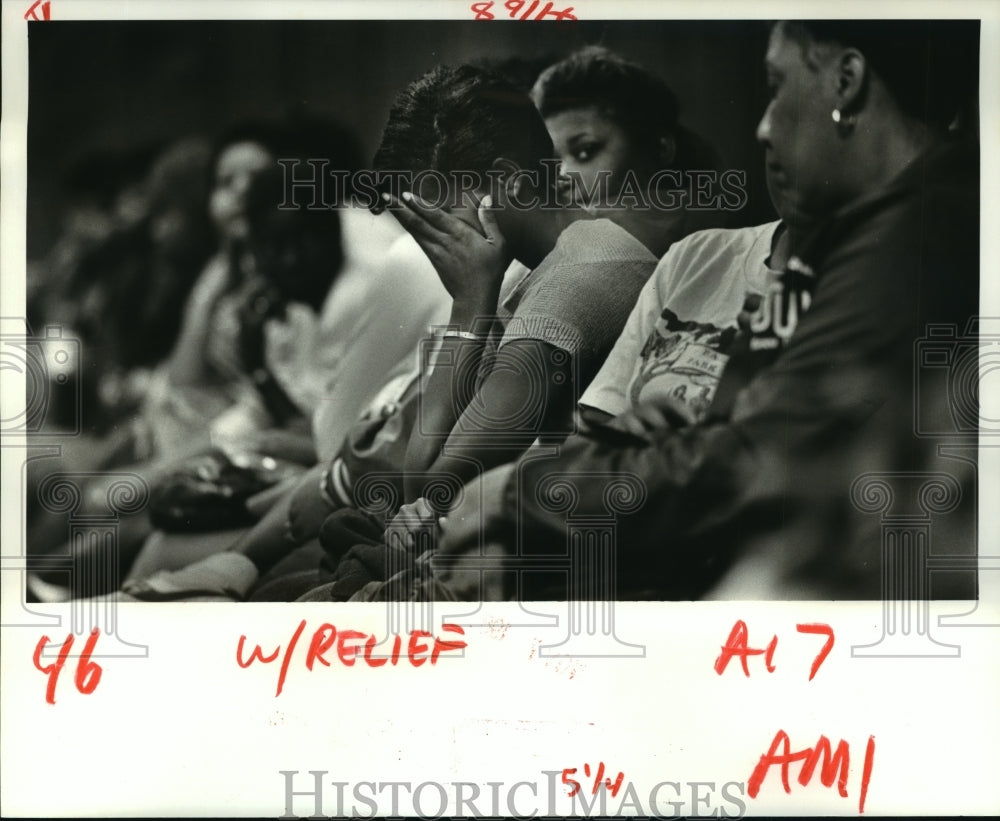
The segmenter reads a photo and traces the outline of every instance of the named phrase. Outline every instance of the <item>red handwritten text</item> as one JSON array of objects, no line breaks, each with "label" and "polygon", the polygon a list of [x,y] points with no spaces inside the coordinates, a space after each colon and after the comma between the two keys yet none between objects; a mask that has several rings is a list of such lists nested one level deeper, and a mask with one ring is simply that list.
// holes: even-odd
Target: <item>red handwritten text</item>
[{"label": "red handwritten text", "polygon": [[[50,21],[51,4],[49,0],[36,0],[24,14],[24,19],[30,21]],[[38,16],[39,10],[41,13],[41,17]]]},{"label": "red handwritten text", "polygon": [[[527,20],[541,20],[545,19],[564,20],[577,20],[572,6],[558,11],[552,2],[541,3],[541,0],[507,0],[503,5],[507,12],[510,19]],[[470,9],[475,15],[474,20],[491,20],[496,19],[492,11],[495,4],[492,0],[485,2],[475,2],[471,4]]]},{"label": "red handwritten text", "polygon": [[[775,634],[765,648],[753,648],[748,646],[748,631],[746,623],[739,619],[734,625],[714,664],[715,671],[721,676],[734,656],[738,656],[745,676],[750,677],[748,662],[749,656],[764,655],[765,670],[772,674],[776,668],[773,663],[774,654],[777,647],[778,638]],[[798,632],[823,635],[828,638],[815,658],[810,670],[809,679],[811,681],[834,645],[834,633],[832,628],[825,624],[796,624]]]},{"label": "red handwritten text", "polygon": [[[624,772],[619,772],[614,782],[609,778],[604,778],[605,766],[604,762],[599,762],[593,782],[591,793],[594,796],[603,785],[611,794],[615,798],[622,785],[624,778]],[[575,779],[570,777],[578,772],[577,768],[567,768],[562,771],[561,782],[568,786],[572,785],[572,789],[568,793],[568,797],[575,797],[581,790],[581,783]],[[589,764],[584,764],[584,773],[589,779],[591,775],[591,768]]]},{"label": "red handwritten text", "polygon": [[[36,646],[33,656],[33,661],[35,668],[49,677],[46,692],[46,701],[54,706],[57,682],[68,657],[75,639],[70,633],[64,642],[55,661],[42,667],[42,653],[51,639],[47,636],[43,636]],[[82,694],[88,695],[94,692],[102,676],[102,668],[90,659],[97,642],[100,631],[96,627],[91,631],[77,665],[74,681],[77,690]]]},{"label": "red handwritten text", "polygon": [[[401,658],[407,660],[414,667],[420,667],[429,661],[433,667],[443,652],[463,650],[467,645],[464,641],[443,639],[421,630],[411,631],[405,649],[403,637],[398,635],[392,637],[391,650],[385,653],[376,649],[378,637],[353,630],[337,629],[333,624],[325,623],[314,631],[305,655],[304,663],[307,670],[311,672],[317,662],[328,667],[333,663],[325,655],[335,652],[337,661],[344,666],[352,667],[360,656],[369,667],[397,666]],[[282,653],[280,644],[267,656],[259,644],[255,645],[246,659],[244,649],[247,637],[241,634],[236,650],[236,661],[240,667],[246,669],[256,661],[265,664],[275,662]],[[306,627],[306,621],[302,620],[292,635],[285,649],[281,662],[275,697],[282,692],[294,651]],[[460,625],[444,623],[441,628],[444,632],[465,635]]]},{"label": "red handwritten text", "polygon": [[[838,744],[836,750],[831,753],[831,744],[827,737],[821,735],[815,748],[806,748],[797,752],[791,752],[789,736],[783,730],[779,730],[766,753],[761,756],[747,784],[747,793],[750,798],[756,797],[772,764],[780,766],[782,785],[786,793],[792,792],[789,782],[789,763],[803,762],[798,778],[800,785],[807,786],[819,764],[821,784],[831,787],[836,777],[839,796],[848,798],[847,785],[850,760],[849,744],[842,739]],[[861,780],[859,803],[859,813],[863,813],[872,770],[875,746],[874,736],[870,736],[867,742]]]}]

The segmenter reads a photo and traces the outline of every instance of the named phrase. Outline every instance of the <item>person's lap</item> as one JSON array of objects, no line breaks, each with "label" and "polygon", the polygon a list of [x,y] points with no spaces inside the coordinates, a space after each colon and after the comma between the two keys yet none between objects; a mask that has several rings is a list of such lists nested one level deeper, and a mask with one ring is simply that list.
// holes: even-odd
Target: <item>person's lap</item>
[{"label": "person's lap", "polygon": [[251,596],[250,600],[281,601],[289,601],[294,599],[272,598],[258,598],[258,593],[263,591],[265,595],[272,595],[265,588],[290,576],[308,573],[315,579],[319,579],[319,566],[324,553],[318,539],[312,539],[295,548],[259,579]]},{"label": "person's lap", "polygon": [[169,533],[157,530],[147,539],[135,560],[127,576],[126,581],[146,578],[160,570],[178,570],[209,556],[226,550],[239,538],[247,532],[249,528],[241,528],[219,531],[196,533]]}]

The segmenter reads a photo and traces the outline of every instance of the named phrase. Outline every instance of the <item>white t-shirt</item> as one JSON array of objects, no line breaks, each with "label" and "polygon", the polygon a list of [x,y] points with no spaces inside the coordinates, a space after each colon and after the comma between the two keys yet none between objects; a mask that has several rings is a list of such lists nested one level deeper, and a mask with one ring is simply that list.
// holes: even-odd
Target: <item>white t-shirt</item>
[{"label": "white t-shirt", "polygon": [[735,333],[737,317],[748,293],[764,294],[769,276],[777,276],[766,267],[778,221],[765,224],[741,229],[712,229],[696,232],[671,246],[642,291],[624,329],[603,366],[579,400],[579,406],[593,408],[617,416],[640,402],[665,397],[682,402],[700,419],[709,407],[728,357],[723,351]]}]

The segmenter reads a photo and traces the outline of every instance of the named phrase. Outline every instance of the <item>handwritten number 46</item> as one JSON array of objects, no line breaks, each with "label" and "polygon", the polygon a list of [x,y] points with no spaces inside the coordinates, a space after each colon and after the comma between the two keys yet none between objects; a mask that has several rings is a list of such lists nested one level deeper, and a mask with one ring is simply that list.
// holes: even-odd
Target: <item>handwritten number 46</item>
[{"label": "handwritten number 46", "polygon": [[[84,695],[93,693],[100,681],[103,672],[101,667],[91,659],[100,631],[95,627],[90,634],[78,662],[74,679],[77,690]],[[74,637],[70,633],[62,646],[55,661],[43,667],[41,655],[50,640],[48,636],[43,636],[36,646],[33,657],[34,667],[49,677],[46,692],[46,701],[50,704],[55,704],[55,693],[58,680],[74,642]]]},{"label": "handwritten number 46", "polygon": [[[767,672],[774,672],[773,658],[779,637],[774,636],[765,648],[752,648],[748,646],[748,633],[746,623],[739,619],[734,625],[725,644],[721,648],[721,652],[714,664],[715,671],[721,676],[734,656],[738,656],[745,676],[749,677],[748,657],[762,654]],[[812,663],[809,676],[810,682],[834,646],[834,630],[827,624],[797,624],[797,632],[827,636],[826,640]]]}]

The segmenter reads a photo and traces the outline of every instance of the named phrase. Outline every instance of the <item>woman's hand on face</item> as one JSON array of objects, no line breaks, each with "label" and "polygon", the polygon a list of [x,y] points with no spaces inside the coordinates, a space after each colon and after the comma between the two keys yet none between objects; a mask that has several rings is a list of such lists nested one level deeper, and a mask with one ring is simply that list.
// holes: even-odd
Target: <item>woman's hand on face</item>
[{"label": "woman's hand on face", "polygon": [[383,196],[393,206],[392,213],[417,242],[433,264],[444,286],[455,301],[491,310],[495,307],[502,277],[511,260],[511,256],[491,209],[492,202],[489,196],[484,197],[478,206],[478,216],[482,232],[446,210],[429,206],[410,192],[403,192],[402,202]]}]

